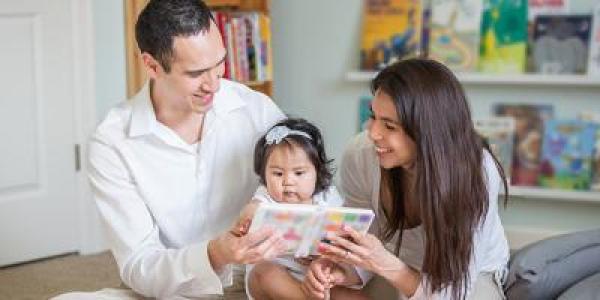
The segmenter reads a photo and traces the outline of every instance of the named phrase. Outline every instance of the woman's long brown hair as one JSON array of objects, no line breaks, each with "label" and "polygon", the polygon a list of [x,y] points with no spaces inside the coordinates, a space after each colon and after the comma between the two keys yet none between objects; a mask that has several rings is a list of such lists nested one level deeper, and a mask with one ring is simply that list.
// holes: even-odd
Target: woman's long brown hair
[{"label": "woman's long brown hair", "polygon": [[[508,194],[506,176],[496,157],[492,154],[487,144],[475,131],[466,97],[463,88],[451,71],[438,62],[422,59],[413,59],[398,62],[382,70],[371,83],[371,92],[382,91],[393,99],[401,125],[406,133],[416,142],[416,177],[409,196],[419,212],[418,218],[425,232],[425,250],[422,271],[427,278],[432,293],[451,286],[453,299],[464,299],[469,281],[469,266],[473,253],[473,241],[475,232],[485,219],[489,204],[485,172],[483,168],[483,150],[485,149],[492,155],[504,185],[506,202]],[[390,205],[382,205],[386,223],[383,239],[388,242],[400,231],[396,247],[397,256],[401,247],[402,231],[406,226],[407,217],[403,182],[404,170],[397,167],[388,170],[382,169],[381,195]]]}]

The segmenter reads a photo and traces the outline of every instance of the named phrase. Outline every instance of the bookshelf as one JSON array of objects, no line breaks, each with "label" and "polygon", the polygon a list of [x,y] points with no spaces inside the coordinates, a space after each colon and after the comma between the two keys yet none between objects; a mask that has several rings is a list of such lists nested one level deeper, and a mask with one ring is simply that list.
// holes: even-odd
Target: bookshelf
[{"label": "bookshelf", "polygon": [[[464,84],[477,85],[509,85],[532,86],[553,86],[576,87],[596,87],[600,88],[600,76],[574,75],[566,75],[558,74],[554,75],[546,74],[493,74],[471,73],[456,73],[457,78]],[[377,72],[373,71],[351,71],[346,73],[346,80],[352,82],[367,82],[374,78]]]},{"label": "bookshelf", "polygon": [[[127,85],[127,97],[130,98],[141,88],[146,80],[145,75],[145,71],[142,64],[139,51],[135,42],[135,23],[138,15],[149,0],[128,0],[124,2],[125,16],[126,59]],[[270,0],[210,0],[205,2],[212,10],[221,11],[237,11],[248,12],[252,11],[264,13],[268,16],[270,12]],[[241,82],[252,88],[266,94],[272,97],[273,86],[272,79],[265,81],[261,81]]]},{"label": "bookshelf", "polygon": [[549,201],[565,201],[570,202],[593,203],[600,205],[600,192],[590,191],[576,191],[555,189],[535,187],[512,186],[508,188],[510,197],[534,199],[545,199]]},{"label": "bookshelf", "polygon": [[[585,88],[600,89],[600,76],[574,75],[524,74],[493,74],[471,73],[456,73],[457,78],[465,85],[482,86],[495,86],[499,87],[510,86],[528,86],[533,88],[554,87],[561,87],[569,89],[576,88]],[[577,203],[600,204],[600,192],[592,191],[575,191],[536,187],[510,186],[509,191],[510,197],[518,198],[535,199],[551,201],[560,201]],[[370,81],[377,75],[377,71],[350,71],[345,74],[346,81],[360,83],[365,83]]]},{"label": "bookshelf", "polygon": [[[214,11],[237,12],[257,12],[262,13],[268,16],[270,15],[270,9],[271,5],[270,0],[206,0],[205,3]],[[241,82],[253,89],[261,92],[272,97],[273,93],[273,84],[272,80],[260,81],[247,81]],[[272,68],[272,60],[271,62],[271,70]]]}]

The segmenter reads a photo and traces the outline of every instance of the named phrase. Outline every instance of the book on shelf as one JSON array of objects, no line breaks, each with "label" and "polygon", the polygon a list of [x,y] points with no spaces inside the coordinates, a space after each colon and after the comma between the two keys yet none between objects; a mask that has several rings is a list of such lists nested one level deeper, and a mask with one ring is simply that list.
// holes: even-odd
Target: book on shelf
[{"label": "book on shelf", "polygon": [[532,56],[534,71],[539,73],[562,74],[585,74],[588,62],[588,50],[590,39],[591,24],[592,20],[591,15],[541,15],[536,17],[535,22],[532,50]]},{"label": "book on shelf", "polygon": [[529,0],[528,5],[528,21],[533,22],[538,15],[548,15],[565,14],[569,12],[569,0]]},{"label": "book on shelf", "polygon": [[296,257],[305,257],[311,255],[318,255],[318,244],[321,242],[327,242],[326,237],[328,232],[334,233],[339,231],[342,225],[349,226],[358,232],[365,233],[370,226],[374,217],[373,210],[365,209],[342,207],[327,207],[318,205],[296,204],[281,204],[261,203],[257,209],[251,223],[250,233],[266,226],[272,228],[281,235],[286,246],[286,250],[285,254],[292,255]]},{"label": "book on shelf", "polygon": [[595,123],[578,120],[548,120],[545,126],[541,165],[540,172],[540,185],[544,187],[572,190],[589,190],[592,177],[592,161],[597,127]]},{"label": "book on shelf", "polygon": [[486,141],[489,145],[492,152],[499,161],[503,169],[509,183],[511,182],[512,163],[515,127],[515,120],[510,117],[491,117],[487,118],[474,119],[474,126],[476,130]]},{"label": "book on shelf", "polygon": [[527,28],[527,0],[514,0],[508,1],[488,0],[484,0],[484,7],[482,16],[479,66],[479,71],[486,73],[521,73],[525,72],[526,58]]},{"label": "book on shelf", "polygon": [[593,169],[592,174],[592,180],[591,184],[590,189],[596,191],[600,191],[600,112],[581,112],[579,115],[579,120],[595,123],[597,127],[595,140],[594,151],[593,159],[592,164]]},{"label": "book on shelf", "polygon": [[362,70],[379,70],[396,61],[407,58],[422,56],[424,51],[422,38],[423,32],[423,5],[422,0],[389,0],[385,1],[375,0],[365,0],[363,6],[363,17],[360,56],[360,64]]},{"label": "book on shelf", "polygon": [[225,63],[225,72],[224,77],[233,80],[243,82],[260,82],[272,80],[272,56],[270,36],[270,21],[269,16],[261,12],[217,11],[213,13],[217,24],[223,36],[223,41],[228,53]]},{"label": "book on shelf", "polygon": [[587,74],[594,76],[600,76],[600,2],[594,8],[593,13],[593,17],[592,26],[589,49],[589,56]]},{"label": "book on shelf", "polygon": [[554,111],[551,105],[498,104],[493,108],[496,116],[512,117],[515,121],[515,125],[511,178],[511,184],[517,186],[537,186],[540,168],[542,142],[544,131],[544,123],[553,118]]},{"label": "book on shelf", "polygon": [[431,58],[441,62],[450,68],[456,71],[467,72],[472,72],[476,71],[479,56],[480,38],[480,28],[483,5],[483,0],[433,0],[431,8],[431,34],[429,54]]},{"label": "book on shelf", "polygon": [[369,120],[372,114],[371,109],[371,105],[372,97],[370,96],[362,96],[359,100],[359,122],[358,126],[359,132],[361,132],[366,129]]},{"label": "book on shelf", "polygon": [[528,26],[527,24],[528,32],[527,55],[527,71],[534,72],[533,55],[533,42],[535,22],[536,17],[540,15],[564,15],[569,13],[569,0],[529,0],[528,15]]}]

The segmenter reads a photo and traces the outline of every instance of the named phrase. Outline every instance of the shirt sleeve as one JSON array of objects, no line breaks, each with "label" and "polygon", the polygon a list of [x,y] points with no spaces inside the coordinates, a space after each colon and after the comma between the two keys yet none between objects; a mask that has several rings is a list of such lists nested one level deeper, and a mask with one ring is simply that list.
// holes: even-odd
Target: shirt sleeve
[{"label": "shirt sleeve", "polygon": [[90,141],[89,166],[89,175],[94,199],[98,207],[110,246],[119,268],[120,276],[124,283],[141,295],[158,298],[189,297],[210,294],[222,294],[224,285],[230,284],[232,280],[231,270],[228,266],[221,274],[215,273],[209,260],[207,250],[208,240],[179,249],[166,248],[160,239],[160,231],[137,188],[135,182],[118,152],[112,145],[96,137]]},{"label": "shirt sleeve", "polygon": [[[365,131],[354,138],[347,147],[341,161],[338,186],[344,200],[344,206],[349,207],[374,209],[371,201],[373,188],[379,175],[375,172],[379,170],[377,162],[373,160],[371,149],[367,139]],[[361,285],[354,286],[351,288],[362,288],[370,281],[373,276],[371,272],[355,267],[356,272],[362,281]],[[376,227],[378,223],[377,216],[370,227],[369,232],[377,235]]]},{"label": "shirt sleeve", "polygon": [[[485,218],[476,231],[473,238],[473,254],[469,267],[469,282],[464,296],[468,299],[481,272],[486,272],[503,271],[509,258],[508,247],[502,226],[499,219],[498,210],[498,195],[501,184],[501,179],[499,173],[495,164],[488,152],[484,151],[484,177],[487,181],[487,186],[489,205]],[[437,293],[433,293],[427,288],[428,282],[427,277],[423,275],[421,283],[413,295],[409,300],[448,300],[452,299],[452,288],[443,289]],[[487,263],[483,260],[497,261],[499,263],[492,263],[488,269],[484,269]],[[492,269],[494,264],[497,264],[496,269]]]},{"label": "shirt sleeve", "polygon": [[375,177],[379,175],[373,173],[374,167],[378,166],[376,161],[369,159],[370,154],[366,135],[365,131],[354,138],[347,147],[342,158],[339,172],[340,176],[338,184],[339,189],[344,199],[344,206],[351,207],[373,209],[371,201],[372,192],[375,181]]}]

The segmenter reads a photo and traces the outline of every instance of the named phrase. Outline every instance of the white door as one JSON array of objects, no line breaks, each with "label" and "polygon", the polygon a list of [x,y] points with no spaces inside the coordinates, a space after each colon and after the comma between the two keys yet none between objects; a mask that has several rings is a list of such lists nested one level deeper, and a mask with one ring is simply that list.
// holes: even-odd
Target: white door
[{"label": "white door", "polygon": [[74,147],[76,136],[74,109],[75,105],[74,42],[73,10],[71,0],[1,0],[0,5],[0,266],[79,250],[78,215]]}]

